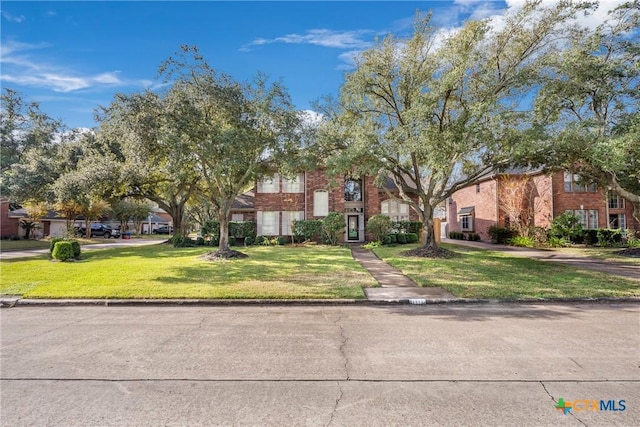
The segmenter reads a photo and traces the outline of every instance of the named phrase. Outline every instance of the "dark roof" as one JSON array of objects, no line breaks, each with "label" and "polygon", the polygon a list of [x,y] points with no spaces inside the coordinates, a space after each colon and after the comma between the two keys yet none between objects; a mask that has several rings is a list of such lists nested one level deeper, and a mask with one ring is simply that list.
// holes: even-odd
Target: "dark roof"
[{"label": "dark roof", "polygon": [[232,210],[255,210],[255,195],[252,190],[246,192],[239,196],[235,198],[234,202],[232,206]]},{"label": "dark roof", "polygon": [[462,207],[458,213],[458,215],[469,215],[473,213],[475,208],[475,206],[471,206],[471,207]]}]

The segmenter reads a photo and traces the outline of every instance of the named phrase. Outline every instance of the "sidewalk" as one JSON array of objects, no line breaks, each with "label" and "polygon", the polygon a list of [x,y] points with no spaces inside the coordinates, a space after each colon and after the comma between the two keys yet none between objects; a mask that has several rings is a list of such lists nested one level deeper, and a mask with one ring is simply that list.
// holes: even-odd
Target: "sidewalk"
[{"label": "sidewalk", "polygon": [[[168,239],[133,239],[124,239],[104,240],[109,243],[104,243],[85,245],[82,246],[82,251],[88,251],[100,249],[105,249],[121,247],[136,246],[144,246],[162,243]],[[30,249],[28,250],[24,250],[0,252],[0,260],[4,260],[29,257],[33,257],[49,253],[49,249]]]},{"label": "sidewalk", "polygon": [[447,301],[456,299],[450,292],[438,287],[420,287],[408,277],[404,275],[400,271],[381,260],[371,251],[365,249],[358,245],[352,245],[351,250],[353,258],[359,263],[371,274],[381,287],[379,288],[365,288],[365,293],[368,299],[372,301],[396,301],[418,299],[416,300]]},{"label": "sidewalk", "polygon": [[547,262],[555,262],[570,265],[576,268],[592,270],[628,278],[640,281],[640,266],[619,262],[592,258],[575,254],[564,254],[549,250],[516,247],[489,243],[485,242],[477,242],[461,240],[442,239],[443,244],[444,243],[477,248],[499,252],[506,253],[516,257],[521,257],[535,259]]}]

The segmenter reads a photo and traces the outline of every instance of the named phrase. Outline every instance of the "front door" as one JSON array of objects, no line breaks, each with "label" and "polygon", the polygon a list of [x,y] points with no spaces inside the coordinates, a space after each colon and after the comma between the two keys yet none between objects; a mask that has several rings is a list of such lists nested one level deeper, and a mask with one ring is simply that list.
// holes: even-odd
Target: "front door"
[{"label": "front door", "polygon": [[348,240],[352,240],[359,241],[359,215],[348,215],[347,219],[348,225],[347,230],[347,234]]}]

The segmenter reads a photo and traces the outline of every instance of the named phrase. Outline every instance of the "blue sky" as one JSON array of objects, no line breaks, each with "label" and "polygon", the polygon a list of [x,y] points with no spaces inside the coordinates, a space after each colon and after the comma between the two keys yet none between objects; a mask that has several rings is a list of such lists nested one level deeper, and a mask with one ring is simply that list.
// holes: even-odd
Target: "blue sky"
[{"label": "blue sky", "polygon": [[336,95],[354,54],[371,46],[375,38],[390,33],[409,35],[416,10],[432,10],[435,22],[444,27],[457,27],[467,18],[500,15],[504,9],[519,0],[489,2],[469,0],[441,1],[356,1],[218,2],[212,1],[190,2],[36,2],[3,0],[1,4],[1,87],[18,90],[25,98],[40,102],[42,110],[54,117],[62,119],[68,127],[94,127],[93,110],[100,105],[108,105],[116,92],[132,93],[157,86],[157,66],[183,44],[197,45],[211,65],[241,81],[248,80],[260,70],[275,80],[280,79],[288,89],[297,108],[310,110],[312,101],[326,94]]}]

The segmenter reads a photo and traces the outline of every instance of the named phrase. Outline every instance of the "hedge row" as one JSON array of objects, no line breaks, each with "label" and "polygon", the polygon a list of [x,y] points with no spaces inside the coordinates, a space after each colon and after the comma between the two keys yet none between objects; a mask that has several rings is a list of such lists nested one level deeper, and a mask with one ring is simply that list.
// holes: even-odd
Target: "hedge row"
[{"label": "hedge row", "polygon": [[50,254],[52,258],[64,261],[71,258],[78,259],[81,254],[81,248],[80,244],[77,240],[73,239],[60,238],[56,237],[51,239],[49,248]]}]

